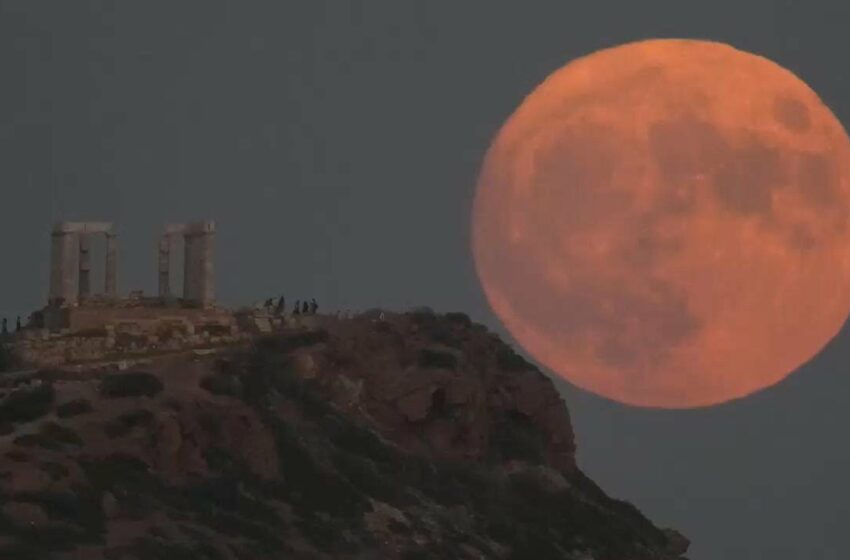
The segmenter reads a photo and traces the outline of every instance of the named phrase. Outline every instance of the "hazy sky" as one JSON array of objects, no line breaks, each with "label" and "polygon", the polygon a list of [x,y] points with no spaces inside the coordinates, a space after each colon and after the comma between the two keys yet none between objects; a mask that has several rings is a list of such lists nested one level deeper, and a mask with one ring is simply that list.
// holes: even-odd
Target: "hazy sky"
[{"label": "hazy sky", "polygon": [[[116,221],[121,233],[121,289],[156,290],[156,235],[166,222],[211,218],[218,222],[218,293],[225,304],[246,303],[283,292],[289,301],[315,296],[325,309],[428,304],[438,310],[460,310],[504,333],[477,284],[469,247],[468,218],[478,169],[489,142],[506,117],[544,77],[576,56],[644,37],[712,38],[775,60],[805,80],[846,124],[850,122],[849,5],[846,1],[755,2],[637,1],[604,2],[457,0],[124,1],[0,0],[0,315],[26,314],[44,302],[47,291],[49,224],[54,218]],[[783,383],[748,400],[700,411],[660,412],[623,407],[560,383],[577,429],[580,465],[611,494],[632,501],[659,525],[676,527],[694,541],[691,560],[845,560],[850,557],[850,447],[850,331],[848,327],[821,355]]]}]

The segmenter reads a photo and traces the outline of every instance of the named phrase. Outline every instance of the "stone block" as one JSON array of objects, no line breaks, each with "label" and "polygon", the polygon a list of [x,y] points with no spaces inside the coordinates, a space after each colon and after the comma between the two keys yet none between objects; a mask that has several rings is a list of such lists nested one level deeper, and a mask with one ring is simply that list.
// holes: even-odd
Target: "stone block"
[{"label": "stone block", "polygon": [[272,332],[272,327],[270,321],[266,318],[262,317],[258,317],[254,319],[254,325],[258,332],[262,333],[267,334]]}]

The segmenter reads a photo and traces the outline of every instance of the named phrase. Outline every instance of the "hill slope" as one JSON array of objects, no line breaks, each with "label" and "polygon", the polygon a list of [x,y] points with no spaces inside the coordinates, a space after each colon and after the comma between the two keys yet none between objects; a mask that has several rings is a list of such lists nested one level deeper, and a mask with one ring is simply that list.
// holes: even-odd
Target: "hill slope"
[{"label": "hill slope", "polygon": [[0,558],[171,559],[360,558],[414,559],[437,558],[477,559],[674,560],[686,551],[688,541],[673,531],[660,531],[632,505],[609,498],[575,466],[573,437],[567,410],[550,381],[500,340],[461,314],[411,313],[379,319],[368,314],[342,321],[326,318],[312,328],[289,329],[219,354],[166,357],[141,370],[87,376],[60,371],[40,372],[37,384],[14,391],[0,402]]}]

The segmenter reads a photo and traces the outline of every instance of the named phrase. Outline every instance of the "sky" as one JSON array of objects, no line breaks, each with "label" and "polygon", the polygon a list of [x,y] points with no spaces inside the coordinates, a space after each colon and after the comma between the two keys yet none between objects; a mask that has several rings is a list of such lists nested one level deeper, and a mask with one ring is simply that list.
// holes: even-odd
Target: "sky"
[{"label": "sky", "polygon": [[[26,315],[47,300],[50,222],[61,219],[114,221],[120,233],[120,290],[156,291],[156,238],[165,223],[214,218],[218,226],[216,252],[219,301],[230,306],[284,294],[288,301],[316,297],[323,309],[403,308],[426,304],[439,311],[460,310],[512,340],[489,307],[476,277],[469,242],[469,218],[476,180],[486,148],[506,118],[547,75],[575,58],[606,47],[646,38],[670,37],[718,40],[777,61],[808,83],[846,126],[850,123],[849,6],[845,1],[605,2],[457,0],[294,0],[290,1],[148,0],[144,2],[0,0],[0,316]],[[849,557],[850,473],[850,327],[846,327],[820,354],[778,385],[749,398],[706,410],[662,411],[632,408],[589,394],[556,379],[574,420],[580,466],[612,496],[633,502],[658,525],[676,527],[693,541],[690,560],[843,560]]]}]

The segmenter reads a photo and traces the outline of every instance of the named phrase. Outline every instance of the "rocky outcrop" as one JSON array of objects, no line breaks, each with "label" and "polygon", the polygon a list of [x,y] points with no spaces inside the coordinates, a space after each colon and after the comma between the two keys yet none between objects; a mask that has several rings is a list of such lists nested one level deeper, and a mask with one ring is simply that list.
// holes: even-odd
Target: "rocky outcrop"
[{"label": "rocky outcrop", "polygon": [[0,403],[0,417],[8,427],[0,442],[0,558],[388,558],[515,559],[678,560],[689,542],[675,531],[658,529],[632,506],[610,498],[576,467],[574,440],[567,409],[548,379],[485,329],[459,314],[373,314],[340,321],[312,317],[312,324],[255,339],[253,347],[215,355],[194,355],[151,362],[145,371],[96,373],[98,383],[78,372],[69,377],[46,371],[40,386],[18,390],[11,406]]},{"label": "rocky outcrop", "polygon": [[567,471],[575,468],[575,445],[568,410],[551,382],[536,368],[523,360],[502,342],[480,326],[474,326],[463,316],[442,319],[430,313],[406,314],[385,313],[384,320],[362,316],[349,321],[326,325],[329,337],[326,342],[295,352],[296,369],[303,375],[318,379],[320,384],[339,385],[342,378],[351,389],[329,393],[339,406],[351,408],[354,394],[362,417],[387,438],[412,451],[427,451],[439,457],[483,460],[502,453],[508,458],[520,450],[510,446],[536,447],[541,460],[554,467]]}]

